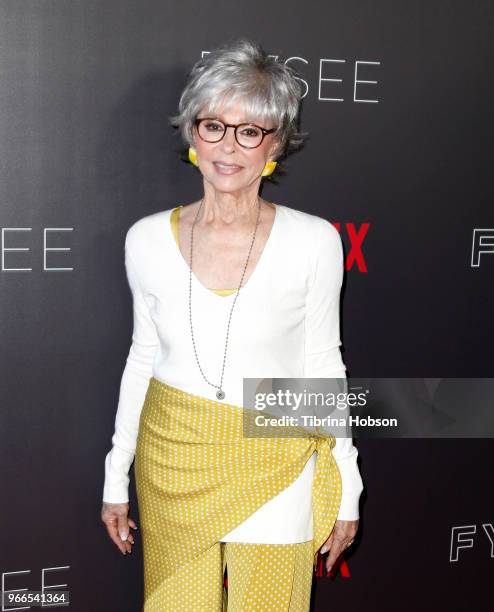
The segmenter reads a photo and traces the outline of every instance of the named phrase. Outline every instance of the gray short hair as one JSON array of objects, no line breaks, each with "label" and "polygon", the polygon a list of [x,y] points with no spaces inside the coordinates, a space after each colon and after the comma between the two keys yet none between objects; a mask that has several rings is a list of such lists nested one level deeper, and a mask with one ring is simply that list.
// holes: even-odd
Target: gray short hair
[{"label": "gray short hair", "polygon": [[298,131],[298,123],[302,88],[294,70],[289,66],[269,56],[259,44],[243,37],[227,43],[207,54],[193,66],[179,101],[179,114],[168,118],[170,123],[179,129],[183,139],[189,145],[193,145],[192,130],[196,116],[202,109],[207,113],[214,113],[218,108],[226,109],[238,102],[245,113],[247,121],[271,121],[277,129],[273,134],[279,143],[277,152],[281,157],[298,148],[302,143],[306,134]]}]

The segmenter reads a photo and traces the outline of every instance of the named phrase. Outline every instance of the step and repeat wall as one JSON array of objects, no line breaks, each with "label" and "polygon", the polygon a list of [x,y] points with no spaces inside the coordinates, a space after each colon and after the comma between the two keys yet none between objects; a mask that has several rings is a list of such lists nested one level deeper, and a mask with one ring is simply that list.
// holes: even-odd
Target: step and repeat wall
[{"label": "step and repeat wall", "polygon": [[[167,118],[174,113],[189,70],[202,54],[236,36],[247,36],[296,69],[304,89],[301,127],[310,134],[304,149],[285,160],[285,173],[263,187],[264,198],[326,218],[339,229],[345,249],[345,277],[342,294],[342,354],[350,377],[490,377],[493,373],[494,224],[492,169],[494,6],[488,2],[405,2],[353,0],[322,2],[239,0],[233,1],[1,0],[0,7],[0,186],[2,265],[0,276],[1,387],[0,392],[0,569],[3,590],[58,588],[70,591],[70,608],[79,612],[133,612],[141,609],[143,594],[142,550],[138,531],[133,555],[123,556],[110,541],[100,518],[105,456],[110,448],[121,377],[132,338],[132,303],[124,268],[124,236],[130,225],[143,216],[197,200],[202,195],[201,175],[182,159],[184,146]],[[359,536],[330,576],[321,564],[314,576],[313,610],[465,610],[489,600],[489,582],[494,570],[493,442],[488,438],[356,440],[365,490],[361,498]],[[133,475],[131,470],[131,515],[139,522]]]}]

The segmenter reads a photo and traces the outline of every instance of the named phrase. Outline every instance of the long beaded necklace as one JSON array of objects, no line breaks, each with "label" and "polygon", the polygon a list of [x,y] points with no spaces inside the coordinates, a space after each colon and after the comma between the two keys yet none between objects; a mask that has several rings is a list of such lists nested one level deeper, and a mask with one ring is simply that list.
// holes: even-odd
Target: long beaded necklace
[{"label": "long beaded necklace", "polygon": [[237,300],[250,257],[256,235],[260,217],[261,202],[258,198],[258,210],[256,223],[247,258],[242,275],[239,286],[236,292],[230,312],[228,320],[222,369],[221,376],[219,385],[212,383],[207,379],[199,362],[196,347],[193,330],[192,319],[191,296],[192,292],[192,265],[193,243],[193,235],[194,227],[197,221],[204,199],[203,197],[197,212],[193,223],[191,227],[190,248],[189,281],[189,316],[191,335],[196,361],[202,376],[207,383],[217,389],[216,396],[219,399],[225,399],[225,393],[222,387],[226,358],[231,318],[235,304]]}]

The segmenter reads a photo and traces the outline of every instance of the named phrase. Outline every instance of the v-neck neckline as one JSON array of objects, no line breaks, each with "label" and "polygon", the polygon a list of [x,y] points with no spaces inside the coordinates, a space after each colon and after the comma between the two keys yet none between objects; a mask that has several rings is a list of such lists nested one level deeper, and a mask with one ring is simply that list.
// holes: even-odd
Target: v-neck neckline
[{"label": "v-neck neckline", "polygon": [[[254,269],[246,282],[242,286],[239,291],[243,293],[250,288],[253,280],[255,282],[260,273],[259,268],[265,267],[265,261],[272,246],[273,241],[276,236],[278,230],[281,205],[273,203],[275,207],[275,215],[268,237]],[[173,229],[170,220],[171,213],[175,209],[171,209],[167,215],[168,235],[173,244],[172,247],[186,272],[190,275],[190,267],[183,255],[173,233]],[[192,271],[192,280],[202,291],[217,299],[225,302],[237,295],[238,291],[236,290],[227,295],[221,295],[210,289],[205,286]]]}]

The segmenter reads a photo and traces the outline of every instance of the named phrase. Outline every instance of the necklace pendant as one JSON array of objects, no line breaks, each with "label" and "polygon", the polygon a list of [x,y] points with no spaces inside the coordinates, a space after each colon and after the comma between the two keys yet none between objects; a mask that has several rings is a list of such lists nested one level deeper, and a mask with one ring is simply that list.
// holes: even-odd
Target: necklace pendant
[{"label": "necklace pendant", "polygon": [[216,397],[221,400],[225,398],[225,394],[223,390],[222,391],[221,389],[216,392]]}]

